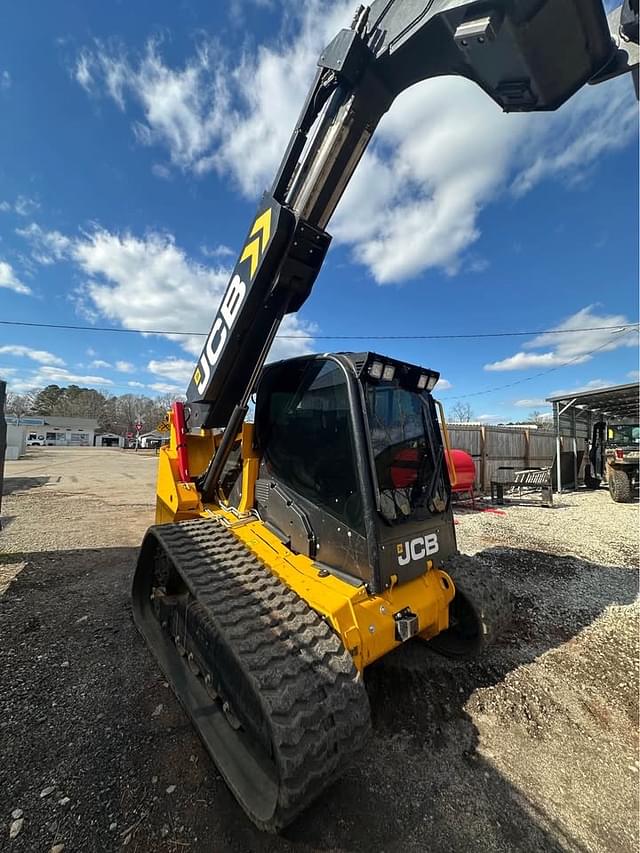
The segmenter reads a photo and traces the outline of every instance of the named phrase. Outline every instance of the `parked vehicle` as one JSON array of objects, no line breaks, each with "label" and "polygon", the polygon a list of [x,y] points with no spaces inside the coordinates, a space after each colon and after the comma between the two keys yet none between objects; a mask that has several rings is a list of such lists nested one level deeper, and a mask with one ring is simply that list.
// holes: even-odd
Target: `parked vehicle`
[{"label": "parked vehicle", "polygon": [[28,434],[26,441],[26,446],[45,446],[46,441],[45,439],[45,435],[41,433],[32,432]]},{"label": "parked vehicle", "polygon": [[589,456],[590,467],[585,478],[586,485],[591,488],[598,488],[603,479],[607,483],[612,500],[616,502],[628,502],[632,499],[634,490],[638,488],[640,463],[640,426],[636,423],[608,423],[600,420],[594,426]]}]

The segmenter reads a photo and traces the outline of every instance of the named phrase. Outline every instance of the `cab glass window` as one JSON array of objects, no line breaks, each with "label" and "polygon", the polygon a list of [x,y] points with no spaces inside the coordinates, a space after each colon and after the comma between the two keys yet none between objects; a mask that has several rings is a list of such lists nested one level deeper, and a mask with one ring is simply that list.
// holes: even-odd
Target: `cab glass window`
[{"label": "cab glass window", "polygon": [[355,463],[346,375],[336,362],[317,360],[284,363],[268,370],[261,384],[256,413],[256,425],[267,473],[355,529],[362,530],[362,506]]}]

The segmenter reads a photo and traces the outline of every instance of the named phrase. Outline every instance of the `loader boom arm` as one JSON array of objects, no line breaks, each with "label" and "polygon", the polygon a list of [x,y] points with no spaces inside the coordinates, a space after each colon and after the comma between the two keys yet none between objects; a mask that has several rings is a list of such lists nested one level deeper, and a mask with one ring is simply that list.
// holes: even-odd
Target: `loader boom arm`
[{"label": "loader boom arm", "polygon": [[[477,83],[505,111],[555,110],[586,83],[623,73],[637,64],[637,0],[626,0],[615,19],[618,29],[612,34],[601,0],[394,0],[375,0],[370,7],[359,6],[350,29],[341,30],[320,55],[317,72],[270,192],[264,196],[249,231],[187,391],[188,429],[223,427],[226,434],[198,485],[205,498],[212,498],[229,451],[246,413],[249,399],[284,315],[298,310],[309,296],[331,241],[325,229],[380,120],[397,95],[416,82],[437,76],[458,75]],[[633,40],[633,14],[636,26]]]}]

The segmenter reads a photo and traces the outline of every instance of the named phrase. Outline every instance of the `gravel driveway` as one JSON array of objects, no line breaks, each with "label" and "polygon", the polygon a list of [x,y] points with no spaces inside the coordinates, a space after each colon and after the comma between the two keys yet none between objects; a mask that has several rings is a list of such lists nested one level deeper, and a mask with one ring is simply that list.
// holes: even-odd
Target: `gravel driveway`
[{"label": "gravel driveway", "polygon": [[155,458],[116,450],[33,448],[24,460],[7,464],[0,539],[0,784],[1,848],[17,853],[48,851],[217,851],[606,851],[628,853],[637,849],[638,749],[638,607],[637,603],[638,505],[613,504],[605,491],[560,495],[553,510],[534,506],[506,507],[502,513],[462,510],[456,516],[460,549],[473,553],[507,584],[514,598],[515,620],[510,632],[482,659],[468,663],[449,663],[419,644],[408,644],[366,671],[374,721],[374,740],[353,769],[280,837],[262,836],[248,823],[213,766],[132,625],[128,598],[131,573],[142,534],[153,519]]}]

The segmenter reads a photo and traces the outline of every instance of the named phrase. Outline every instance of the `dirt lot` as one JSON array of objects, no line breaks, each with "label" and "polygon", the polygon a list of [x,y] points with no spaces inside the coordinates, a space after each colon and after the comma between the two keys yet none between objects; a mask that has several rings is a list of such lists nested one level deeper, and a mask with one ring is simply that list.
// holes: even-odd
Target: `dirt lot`
[{"label": "dirt lot", "polygon": [[[0,834],[2,850],[33,853],[64,843],[64,851],[203,851],[607,851],[623,853],[637,850],[638,752],[638,707],[637,505],[615,505],[605,491],[561,496],[555,508],[509,507],[504,513],[459,511],[456,525],[462,550],[473,552],[508,585],[516,604],[513,628],[490,653],[476,662],[451,664],[421,645],[409,644],[366,672],[374,719],[374,739],[353,770],[279,838],[263,836],[248,823],[212,765],[132,625],[127,597],[138,544],[153,515],[154,457],[113,450],[33,449],[24,460],[7,464],[0,539]],[[21,832],[9,842],[12,811],[23,810]]]}]

